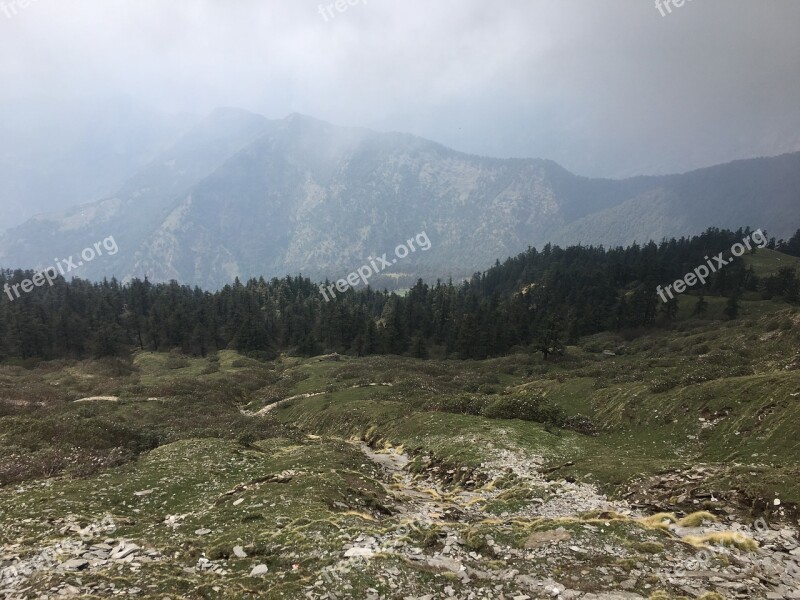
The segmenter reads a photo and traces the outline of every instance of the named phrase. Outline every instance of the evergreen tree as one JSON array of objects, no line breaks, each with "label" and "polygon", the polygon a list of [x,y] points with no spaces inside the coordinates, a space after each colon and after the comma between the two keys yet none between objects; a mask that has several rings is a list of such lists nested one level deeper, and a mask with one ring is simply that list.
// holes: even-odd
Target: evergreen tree
[{"label": "evergreen tree", "polygon": [[104,326],[97,331],[92,343],[92,353],[95,358],[112,357],[118,356],[121,352],[120,333],[117,327],[109,324]]},{"label": "evergreen tree", "polygon": [[276,357],[276,353],[271,342],[268,330],[263,318],[259,315],[247,314],[237,332],[232,344],[235,349],[242,353],[269,359]]},{"label": "evergreen tree", "polygon": [[786,253],[796,257],[800,257],[800,229],[798,229],[796,233],[789,239],[785,246],[783,250]]},{"label": "evergreen tree", "polygon": [[667,321],[673,321],[677,316],[679,306],[676,296],[668,299],[667,303],[662,303],[661,309]]},{"label": "evergreen tree", "polygon": [[733,320],[737,318],[739,313],[739,296],[738,292],[734,292],[729,298],[726,304],[726,307],[724,311],[726,316],[730,319]]},{"label": "evergreen tree", "polygon": [[421,359],[427,359],[429,355],[426,343],[424,337],[419,333],[414,336],[412,343],[412,351],[414,358]]},{"label": "evergreen tree", "polygon": [[[234,282],[213,294],[173,283],[152,285],[147,279],[121,284],[114,279],[95,283],[61,280],[15,298],[12,287],[34,276],[30,271],[0,271],[0,360],[70,358],[117,355],[128,350],[168,351],[175,348],[198,357],[227,347],[268,359],[280,351],[310,355],[333,351],[362,355],[389,354],[421,356],[433,351],[474,359],[501,355],[516,347],[540,351],[548,357],[563,348],[563,342],[615,328],[654,326],[660,310],[670,319],[676,318],[676,301],[663,306],[655,292],[658,282],[676,281],[697,264],[698,257],[716,255],[741,239],[750,232],[710,229],[698,236],[612,249],[588,246],[564,248],[548,245],[541,253],[532,248],[460,284],[416,281],[405,296],[367,288],[342,294],[326,303],[314,282],[299,276]],[[729,296],[728,316],[738,314],[738,296],[743,290],[797,303],[800,281],[791,267],[761,279],[740,260],[712,275],[703,293]],[[706,297],[698,298],[693,314],[700,316],[707,310]],[[783,246],[788,251],[800,238],[800,231]]]},{"label": "evergreen tree", "polygon": [[700,296],[696,303],[693,311],[693,315],[697,316],[701,316],[705,315],[708,309],[708,304],[704,296]]}]

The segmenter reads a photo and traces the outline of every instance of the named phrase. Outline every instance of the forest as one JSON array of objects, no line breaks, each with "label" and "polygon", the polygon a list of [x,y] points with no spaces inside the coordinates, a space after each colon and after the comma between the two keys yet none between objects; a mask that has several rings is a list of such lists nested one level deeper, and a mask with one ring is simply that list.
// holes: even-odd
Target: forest
[{"label": "forest", "polygon": [[[483,359],[521,350],[542,352],[546,358],[582,336],[605,331],[669,326],[678,312],[677,298],[663,303],[655,290],[691,271],[704,257],[723,252],[752,232],[749,228],[734,231],[712,228],[697,236],[608,249],[588,246],[532,248],[462,282],[418,282],[403,293],[370,289],[350,290],[327,303],[319,293],[319,284],[301,276],[235,282],[214,293],[172,282],[156,284],[138,278],[124,284],[115,279],[94,283],[60,278],[17,299],[0,296],[0,362],[119,356],[135,350],[166,351],[177,349],[186,354],[200,356],[229,348],[258,359],[271,360],[281,352],[302,357],[334,352],[361,356],[387,354],[426,358]],[[740,258],[713,274],[704,286],[692,289],[695,316],[702,317],[708,305],[706,297],[727,297],[725,315],[736,319],[741,297],[778,298],[797,304],[800,288],[797,272],[791,267],[760,277]],[[800,230],[788,242],[769,240],[768,248],[800,257]],[[32,271],[0,271],[0,288],[31,278]]]}]

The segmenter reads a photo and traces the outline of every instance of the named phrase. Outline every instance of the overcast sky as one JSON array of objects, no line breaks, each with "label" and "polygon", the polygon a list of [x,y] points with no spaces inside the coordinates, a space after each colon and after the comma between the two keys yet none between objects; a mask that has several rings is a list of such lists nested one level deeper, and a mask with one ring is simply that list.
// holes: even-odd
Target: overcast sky
[{"label": "overcast sky", "polygon": [[15,119],[11,106],[37,106],[42,97],[67,106],[106,96],[128,95],[163,112],[203,114],[219,106],[238,106],[278,119],[296,111],[339,124],[412,132],[467,152],[501,156],[550,157],[578,174],[611,176],[682,171],[739,158],[800,150],[800,0],[692,0],[663,17],[651,0],[365,0],[324,18],[318,0],[32,0],[28,7],[19,7],[20,0],[0,0],[0,119]]}]

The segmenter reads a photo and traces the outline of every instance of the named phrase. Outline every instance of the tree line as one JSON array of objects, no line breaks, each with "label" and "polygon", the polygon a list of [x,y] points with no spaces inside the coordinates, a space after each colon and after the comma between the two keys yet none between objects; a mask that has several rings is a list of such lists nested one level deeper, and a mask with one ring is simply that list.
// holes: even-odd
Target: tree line
[{"label": "tree line", "polygon": [[[282,352],[305,356],[336,352],[356,355],[393,354],[425,358],[432,355],[476,360],[521,349],[542,351],[546,357],[581,336],[611,330],[663,326],[676,316],[677,302],[662,303],[656,293],[657,286],[669,283],[691,271],[703,257],[725,251],[751,233],[750,228],[733,231],[713,228],[697,236],[612,248],[585,246],[532,248],[460,283],[418,281],[405,294],[371,289],[350,290],[327,303],[319,292],[320,284],[300,276],[235,282],[214,293],[172,282],[159,284],[137,279],[125,284],[113,279],[95,283],[61,278],[13,301],[0,296],[0,361],[117,356],[134,350],[167,351],[177,349],[186,354],[201,356],[228,348],[268,361]],[[705,285],[691,290],[698,299],[694,311],[702,316],[709,296],[728,297],[727,315],[736,318],[739,298],[745,293],[797,303],[800,285],[796,271],[788,267],[771,276],[760,277],[739,258],[712,275]],[[0,271],[0,288],[33,277],[31,271]],[[771,246],[800,256],[800,231],[788,242],[770,240]]]}]

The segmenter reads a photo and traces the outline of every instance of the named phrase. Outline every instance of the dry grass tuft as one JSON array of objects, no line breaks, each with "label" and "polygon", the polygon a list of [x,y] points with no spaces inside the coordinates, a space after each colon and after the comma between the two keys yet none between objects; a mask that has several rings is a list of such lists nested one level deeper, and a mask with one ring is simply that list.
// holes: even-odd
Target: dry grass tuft
[{"label": "dry grass tuft", "polygon": [[755,552],[759,547],[758,543],[751,538],[738,532],[714,532],[698,536],[687,536],[684,541],[696,547],[704,547],[708,545],[716,545],[728,547],[733,547],[746,552]]},{"label": "dry grass tuft", "polygon": [[670,527],[668,526],[677,522],[677,516],[673,513],[658,513],[638,520],[638,522],[647,527],[653,529],[661,529],[665,530]]},{"label": "dry grass tuft", "polygon": [[700,527],[706,522],[717,522],[717,517],[709,512],[705,511],[700,511],[688,515],[678,521],[678,526],[688,528]]}]

